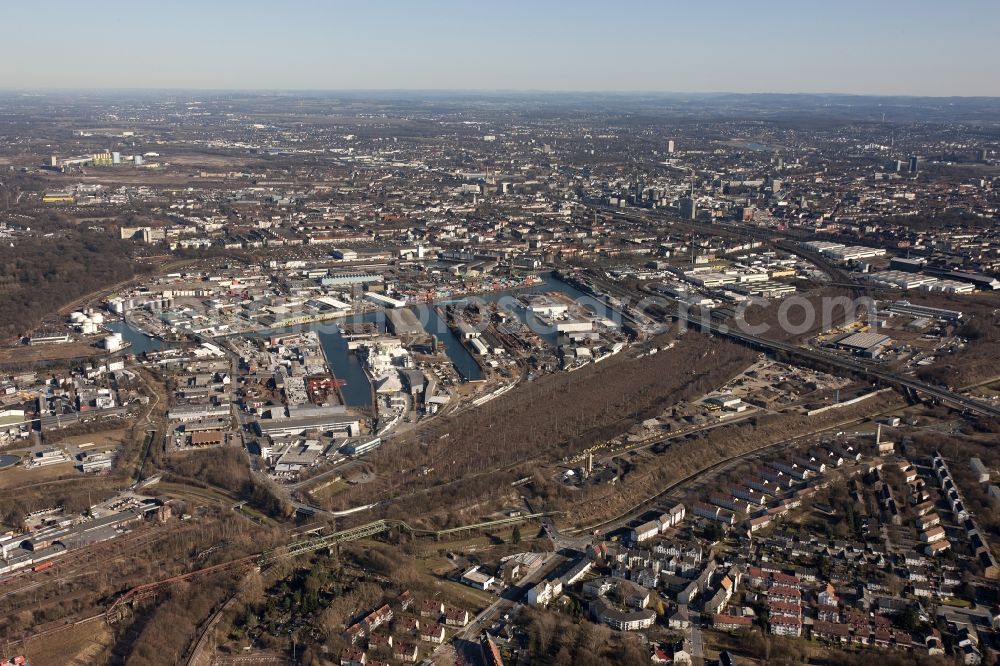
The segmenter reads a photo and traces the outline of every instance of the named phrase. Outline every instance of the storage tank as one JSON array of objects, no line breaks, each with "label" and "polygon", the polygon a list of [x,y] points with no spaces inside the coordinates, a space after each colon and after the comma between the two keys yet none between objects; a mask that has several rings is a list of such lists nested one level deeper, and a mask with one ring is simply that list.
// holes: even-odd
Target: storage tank
[{"label": "storage tank", "polygon": [[95,335],[98,331],[98,326],[92,321],[84,321],[81,327],[82,334],[87,335]]},{"label": "storage tank", "polygon": [[89,317],[90,321],[97,325],[100,325],[104,323],[105,319],[104,315],[99,312],[93,312]]},{"label": "storage tank", "polygon": [[72,323],[77,324],[83,323],[87,318],[86,314],[80,311],[75,311],[70,314],[69,318]]},{"label": "storage tank", "polygon": [[104,338],[103,343],[104,347],[110,352],[121,350],[123,340],[121,334],[115,333]]}]

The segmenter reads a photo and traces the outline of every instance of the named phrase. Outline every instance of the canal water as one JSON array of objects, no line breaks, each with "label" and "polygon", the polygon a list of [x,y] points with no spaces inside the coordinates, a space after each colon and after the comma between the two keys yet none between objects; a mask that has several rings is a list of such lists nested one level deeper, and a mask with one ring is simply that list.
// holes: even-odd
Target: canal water
[{"label": "canal water", "polygon": [[335,377],[345,382],[341,389],[345,404],[349,406],[361,407],[372,405],[372,386],[358,356],[348,349],[348,341],[339,331],[339,324],[344,323],[357,324],[363,322],[378,324],[380,332],[385,331],[384,318],[381,312],[370,312],[362,315],[352,316],[338,320],[284,328],[272,329],[258,334],[262,337],[266,336],[313,331],[317,333],[328,363]]},{"label": "canal water", "polygon": [[[526,308],[518,307],[517,295],[555,292],[563,294],[582,304],[602,316],[611,317],[613,313],[602,303],[591,296],[560,280],[551,273],[541,273],[539,284],[510,291],[491,292],[437,303],[442,306],[452,303],[460,303],[478,300],[490,304],[495,303],[516,316],[526,325],[550,345],[554,347],[559,344],[559,334],[550,326],[544,323]],[[422,319],[426,331],[438,337],[450,359],[462,377],[468,381],[474,381],[482,378],[484,373],[473,355],[449,329],[434,308],[421,308],[418,314]]]},{"label": "canal water", "polygon": [[485,377],[481,367],[475,358],[446,324],[437,312],[435,307],[426,307],[414,310],[421,319],[425,329],[430,335],[435,335],[444,348],[446,353],[460,376],[466,381],[477,381]]},{"label": "canal water", "polygon": [[105,323],[104,327],[113,332],[120,333],[124,341],[130,344],[127,352],[138,356],[145,352],[153,352],[161,350],[167,346],[164,342],[156,338],[151,337],[131,325],[126,321],[120,320]]},{"label": "canal water", "polygon": [[[380,332],[385,332],[385,316],[383,312],[371,312],[361,315],[355,315],[333,322],[320,322],[313,324],[268,330],[258,334],[262,336],[301,332],[307,330],[316,331],[334,376],[347,382],[341,389],[347,406],[369,406],[372,402],[371,385],[358,357],[348,349],[348,341],[340,332],[338,324],[376,323]],[[488,303],[498,303],[517,316],[553,346],[558,342],[556,333],[548,330],[526,309],[516,307],[515,295],[526,293],[560,292],[582,303],[593,303],[596,312],[608,316],[607,308],[583,292],[563,282],[550,273],[542,273],[540,284],[513,291],[495,292],[472,297]],[[450,330],[434,307],[413,308],[428,334],[436,335],[459,375],[466,381],[482,380],[484,374],[475,357]],[[164,347],[163,342],[147,336],[122,321],[107,324],[108,329],[122,333],[124,339],[132,343],[131,353],[139,354],[143,351],[155,351]],[[437,303],[442,306],[450,302],[461,302],[466,299]]]},{"label": "canal water", "polygon": [[[317,327],[319,334],[321,345],[336,377],[345,381],[342,391],[345,403],[350,406],[367,406],[372,404],[372,387],[359,358],[348,349],[348,340],[342,335],[337,326],[329,324]],[[379,322],[381,313],[374,312],[346,319],[347,323],[378,322],[380,332],[384,330],[384,322]]]}]

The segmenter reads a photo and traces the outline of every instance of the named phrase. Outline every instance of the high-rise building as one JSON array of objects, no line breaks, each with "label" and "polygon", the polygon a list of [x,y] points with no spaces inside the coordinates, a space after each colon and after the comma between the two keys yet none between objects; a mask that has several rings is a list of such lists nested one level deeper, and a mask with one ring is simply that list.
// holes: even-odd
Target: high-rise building
[{"label": "high-rise building", "polygon": [[917,156],[911,156],[909,159],[909,172],[915,175],[918,171],[918,167],[919,159]]},{"label": "high-rise building", "polygon": [[668,140],[667,143],[667,154],[674,153],[675,149],[675,144],[673,140]]},{"label": "high-rise building", "polygon": [[691,220],[695,219],[697,213],[695,200],[691,195],[680,198],[679,207],[680,214],[682,218]]},{"label": "high-rise building", "polygon": [[988,156],[988,152],[986,148],[981,148],[977,150],[977,161],[982,162],[986,161]]}]

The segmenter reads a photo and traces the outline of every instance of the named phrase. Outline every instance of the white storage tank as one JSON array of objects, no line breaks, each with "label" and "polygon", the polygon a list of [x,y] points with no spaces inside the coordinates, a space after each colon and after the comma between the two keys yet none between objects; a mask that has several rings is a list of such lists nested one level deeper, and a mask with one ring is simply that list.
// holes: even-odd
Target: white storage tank
[{"label": "white storage tank", "polygon": [[80,311],[75,311],[70,314],[69,318],[72,323],[76,324],[80,324],[84,322],[87,318],[86,314]]},{"label": "white storage tank", "polygon": [[120,333],[115,333],[104,338],[103,343],[104,347],[110,352],[118,351],[123,347],[123,339]]}]

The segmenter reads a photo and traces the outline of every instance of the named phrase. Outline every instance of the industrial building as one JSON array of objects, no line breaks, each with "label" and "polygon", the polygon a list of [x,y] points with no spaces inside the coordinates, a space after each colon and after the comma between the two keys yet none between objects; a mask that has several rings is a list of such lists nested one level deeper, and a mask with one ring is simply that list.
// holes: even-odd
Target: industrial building
[{"label": "industrial building", "polygon": [[889,336],[875,332],[860,332],[856,333],[847,334],[832,341],[835,346],[858,355],[874,358],[881,354],[884,349],[892,344],[892,340]]},{"label": "industrial building", "polygon": [[338,449],[342,454],[353,456],[359,456],[369,452],[380,446],[382,442],[381,438],[377,437],[371,438],[359,438],[346,440]]},{"label": "industrial building", "polygon": [[963,312],[955,310],[925,306],[913,304],[905,300],[898,300],[885,307],[885,310],[893,314],[903,315],[921,318],[929,318],[952,322],[959,322],[963,317]]},{"label": "industrial building", "polygon": [[403,307],[395,308],[386,310],[387,327],[392,334],[401,337],[406,337],[411,338],[422,337],[426,335],[425,331],[416,314],[410,309]]},{"label": "industrial building", "polygon": [[379,282],[383,282],[383,277],[377,274],[358,272],[344,272],[340,273],[333,273],[325,277],[322,277],[320,281],[323,286],[346,286]]}]

